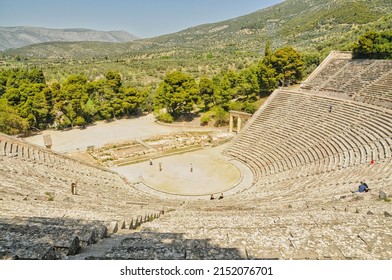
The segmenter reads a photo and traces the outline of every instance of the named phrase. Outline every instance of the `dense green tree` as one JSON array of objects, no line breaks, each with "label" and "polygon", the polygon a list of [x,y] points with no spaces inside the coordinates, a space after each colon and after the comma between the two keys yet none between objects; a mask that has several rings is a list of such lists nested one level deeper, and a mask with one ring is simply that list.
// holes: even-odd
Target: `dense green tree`
[{"label": "dense green tree", "polygon": [[83,111],[85,112],[85,120],[87,123],[91,123],[94,122],[99,107],[98,107],[93,99],[89,97],[88,101],[82,106]]},{"label": "dense green tree", "polygon": [[121,84],[122,86],[121,76],[118,72],[110,71],[108,71],[105,76],[106,80],[106,84],[115,92],[119,92],[120,90]]},{"label": "dense green tree", "polygon": [[267,41],[265,46],[264,55],[263,59],[258,62],[257,68],[257,72],[259,88],[259,95],[264,96],[269,95],[277,86],[277,80],[276,76],[277,76],[276,70],[273,66],[273,54],[271,50],[270,43],[271,42]]},{"label": "dense green tree", "polygon": [[264,52],[264,57],[269,58],[272,54],[270,41],[268,39],[265,45]]},{"label": "dense green tree", "polygon": [[86,120],[81,116],[77,116],[74,121],[74,125],[79,126],[80,126],[84,127],[86,123]]},{"label": "dense green tree", "polygon": [[294,48],[290,47],[285,47],[277,50],[274,54],[272,58],[272,65],[276,71],[277,75],[276,77],[280,84],[285,86],[299,82],[301,80],[304,63],[300,55]]},{"label": "dense green tree", "polygon": [[32,69],[25,74],[27,74],[26,77],[31,83],[42,84],[46,84],[46,80],[43,72],[42,69],[34,68]]},{"label": "dense green tree", "polygon": [[222,70],[221,72],[213,77],[214,93],[213,98],[214,102],[214,106],[218,106],[222,108],[227,111],[230,106],[230,102],[236,94],[236,89],[238,80],[237,77],[233,71]]},{"label": "dense green tree", "polygon": [[116,118],[129,115],[134,114],[143,102],[146,95],[146,92],[141,92],[137,89],[123,84],[120,74],[116,72],[110,71],[106,74],[104,79],[89,83],[88,88],[89,95],[93,103],[90,102],[90,105],[94,104],[95,109],[100,119],[106,119]]},{"label": "dense green tree", "polygon": [[111,114],[114,119],[123,115],[122,108],[121,92],[121,87],[122,83],[120,74],[112,71],[108,71],[105,76],[106,80],[104,82],[104,99],[103,105],[106,111]]},{"label": "dense green tree", "polygon": [[257,73],[257,68],[255,67],[249,67],[239,73],[239,81],[237,87],[237,91],[236,95],[238,101],[247,102],[255,102],[259,93],[260,87],[258,80]]},{"label": "dense green tree", "polygon": [[[20,69],[0,70],[0,99],[4,99],[9,107],[14,108],[16,114],[33,127],[44,128],[50,125],[61,127],[78,125],[83,126],[98,120],[105,120],[122,117],[137,113],[140,109],[150,111],[154,108],[165,108],[169,114],[164,116],[165,120],[170,121],[182,114],[191,112],[197,109],[205,112],[221,125],[227,121],[227,110],[234,109],[253,113],[258,96],[271,93],[280,84],[287,84],[297,82],[301,76],[301,59],[298,53],[292,48],[284,48],[273,52],[267,42],[264,58],[256,65],[248,66],[249,60],[235,61],[230,65],[220,65],[216,75],[209,77],[202,77],[197,85],[192,75],[177,71],[167,74],[155,90],[156,84],[141,89],[128,85],[120,73],[113,71],[108,71],[102,76],[99,70],[92,70],[88,76],[97,78],[90,82],[85,74],[75,74],[67,76],[59,82],[54,82],[48,87],[43,71],[37,68],[28,70]],[[233,65],[241,65],[241,71],[234,70]],[[177,61],[178,66],[186,66],[183,62]],[[151,76],[158,77],[152,71]]]},{"label": "dense green tree", "polygon": [[139,109],[143,111],[152,112],[154,108],[154,92],[151,87],[143,87],[145,88],[138,89],[139,101],[140,99]]},{"label": "dense green tree", "polygon": [[263,96],[269,95],[273,90],[277,88],[278,84],[277,79],[277,74],[275,69],[272,65],[267,59],[264,59],[259,62],[258,67],[258,82],[260,89],[260,95]]},{"label": "dense green tree", "polygon": [[125,115],[129,115],[136,112],[143,100],[143,95],[136,89],[132,87],[124,87],[122,91],[122,96],[121,98],[122,102],[121,106]]},{"label": "dense green tree", "polygon": [[183,113],[188,113],[192,111],[193,107],[198,101],[198,89],[195,81],[193,77],[187,74],[177,71],[175,71],[166,75],[163,81],[159,86],[156,92],[155,101],[156,107],[161,108],[165,108],[170,115],[176,117]]},{"label": "dense green tree", "polygon": [[101,119],[108,119],[125,116],[136,113],[149,94],[145,89],[142,93],[136,88],[124,84],[119,73],[112,71],[108,71],[102,79],[90,83],[85,76],[81,74],[69,75],[62,83],[56,82],[52,83],[50,88],[46,83],[42,70],[35,69],[29,70],[18,69],[4,70],[0,70],[0,99],[3,99],[9,107],[13,108],[18,116],[29,123],[30,127],[45,128],[49,125],[53,125],[60,128],[73,125],[83,126],[96,120]]},{"label": "dense green tree", "polygon": [[6,88],[7,82],[7,78],[8,80],[7,73],[6,71],[0,71],[0,99],[5,92],[7,87]]},{"label": "dense green tree", "polygon": [[[112,115],[112,111],[110,105],[110,99],[112,96],[108,94],[108,90],[105,91],[105,80],[101,79],[90,83],[87,85],[87,89],[89,97],[90,98],[86,104],[89,105],[92,110],[92,112],[97,114],[98,119],[106,120],[110,119]],[[89,111],[89,109],[86,110]]]},{"label": "dense green tree", "polygon": [[304,66],[304,62],[300,54],[296,50],[291,47],[286,47],[276,50],[273,54],[267,42],[264,58],[258,63],[258,81],[260,88],[260,94],[265,96],[269,94],[280,85],[285,86],[299,82],[302,78]]},{"label": "dense green tree", "polygon": [[20,101],[17,107],[20,115],[28,120],[31,127],[42,128],[46,128],[47,124],[50,119],[50,108],[45,95],[46,88],[45,84],[38,83],[36,84],[22,84],[18,89],[20,96]]},{"label": "dense green tree", "polygon": [[12,106],[8,105],[5,99],[0,99],[0,132],[3,133],[11,135],[21,134],[25,134],[28,132],[29,126],[28,122],[24,119],[20,117],[18,113]]},{"label": "dense green tree", "polygon": [[54,107],[62,113],[56,112],[56,116],[60,117],[57,122],[64,123],[63,116],[67,118],[69,122],[72,127],[76,125],[76,121],[78,117],[84,119],[87,113],[84,111],[85,105],[88,101],[87,86],[87,78],[83,75],[80,74],[76,75],[71,75],[62,83],[59,91],[53,91],[53,98],[55,103]]},{"label": "dense green tree", "polygon": [[304,62],[304,76],[307,76],[315,70],[321,62],[322,59],[320,54],[318,53],[302,53],[302,57]]},{"label": "dense green tree", "polygon": [[45,128],[51,119],[50,109],[51,95],[46,85],[42,70],[34,69],[30,70],[15,69],[1,72],[2,96],[7,102],[10,105],[17,110],[19,116],[20,116],[28,121],[31,127],[41,128]]},{"label": "dense green tree", "polygon": [[199,90],[200,98],[202,102],[204,108],[203,109],[205,112],[209,110],[214,104],[214,86],[212,80],[206,77],[202,77],[199,82]]},{"label": "dense green tree", "polygon": [[353,48],[353,56],[356,58],[381,59],[392,59],[392,31],[378,32],[373,31],[369,31],[360,37],[358,41]]},{"label": "dense green tree", "polygon": [[15,107],[18,106],[21,101],[21,96],[20,92],[18,88],[11,87],[7,87],[5,93],[3,94],[3,98],[7,100],[7,101],[10,105]]}]

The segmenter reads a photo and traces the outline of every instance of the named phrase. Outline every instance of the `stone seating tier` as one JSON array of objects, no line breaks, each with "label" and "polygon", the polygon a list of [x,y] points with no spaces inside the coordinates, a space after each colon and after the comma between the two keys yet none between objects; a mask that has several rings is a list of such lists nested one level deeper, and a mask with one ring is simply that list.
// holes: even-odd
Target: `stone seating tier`
[{"label": "stone seating tier", "polygon": [[[0,135],[0,208],[1,232],[7,232],[6,239],[0,239],[0,258],[43,259],[47,258],[52,259],[64,258],[77,252],[83,247],[94,243],[105,235],[89,240],[88,235],[95,235],[95,223],[103,226],[109,234],[118,229],[135,229],[143,223],[156,219],[165,211],[177,206],[180,202],[167,199],[163,200],[156,196],[137,191],[116,173],[106,169],[89,165],[14,138],[4,135]],[[89,225],[82,230],[75,227],[81,221],[89,221]],[[72,182],[77,182],[77,194],[72,196],[71,187]],[[62,227],[53,228],[53,221],[65,223]],[[36,219],[41,219],[40,224],[36,224]],[[75,221],[73,225],[65,221]]]},{"label": "stone seating tier", "polygon": [[[266,110],[266,114],[262,111],[251,121],[246,130],[241,133],[236,141],[227,149],[226,153],[241,160],[252,168],[257,178],[268,175],[294,169],[299,166],[323,162],[320,168],[333,169],[339,167],[345,167],[368,162],[372,160],[381,161],[391,156],[391,147],[388,142],[391,138],[392,129],[387,120],[391,118],[391,112],[378,108],[374,108],[370,111],[365,105],[349,101],[328,98],[323,96],[280,90],[271,102],[271,106]],[[329,106],[332,106],[332,112],[329,112]],[[263,131],[269,131],[265,135]]]},{"label": "stone seating tier", "polygon": [[301,86],[302,90],[309,92],[318,92],[319,94],[343,98],[387,108],[392,109],[392,94],[390,86],[392,81],[392,64],[391,60],[352,59],[350,55],[338,52],[333,52],[314,72]]},{"label": "stone seating tier", "polygon": [[[342,208],[338,203],[335,208],[328,209],[322,207],[304,210],[302,208],[266,209],[260,205],[272,205],[265,200],[251,207],[253,200],[244,207],[233,207],[233,200],[229,208],[214,202],[203,208],[200,204],[185,205],[181,210],[169,214],[157,221],[146,224],[138,235],[124,241],[119,245],[105,253],[105,257],[117,259],[234,259],[372,259],[390,259],[391,251],[386,249],[391,239],[389,218],[382,214],[369,214],[361,209],[358,213],[353,209]],[[144,250],[138,250],[141,246]]]}]

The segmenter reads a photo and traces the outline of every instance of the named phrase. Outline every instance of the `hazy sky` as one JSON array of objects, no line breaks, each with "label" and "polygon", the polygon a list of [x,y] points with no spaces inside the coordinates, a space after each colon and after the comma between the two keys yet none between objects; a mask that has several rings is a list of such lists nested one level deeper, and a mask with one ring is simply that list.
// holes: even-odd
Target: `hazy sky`
[{"label": "hazy sky", "polygon": [[32,26],[52,28],[87,28],[105,31],[116,30],[124,30],[143,38],[176,32],[187,28],[205,23],[211,23],[247,14],[283,1],[283,0],[159,0],[44,0],[0,0],[0,26]]}]

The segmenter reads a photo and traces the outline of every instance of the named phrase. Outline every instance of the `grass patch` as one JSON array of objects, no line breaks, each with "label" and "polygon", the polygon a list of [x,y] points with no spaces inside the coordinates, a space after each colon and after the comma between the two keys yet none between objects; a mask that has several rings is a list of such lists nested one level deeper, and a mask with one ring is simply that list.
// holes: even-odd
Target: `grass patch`
[{"label": "grass patch", "polygon": [[378,202],[379,201],[387,202],[388,203],[392,201],[392,199],[388,197],[386,198],[378,198]]},{"label": "grass patch", "polygon": [[45,194],[48,198],[48,201],[54,201],[54,198],[55,196],[53,192],[45,192]]}]

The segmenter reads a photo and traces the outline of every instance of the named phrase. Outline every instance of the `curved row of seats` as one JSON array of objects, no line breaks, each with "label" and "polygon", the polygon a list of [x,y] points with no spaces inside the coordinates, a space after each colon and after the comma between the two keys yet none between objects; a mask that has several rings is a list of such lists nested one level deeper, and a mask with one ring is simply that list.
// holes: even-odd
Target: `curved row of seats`
[{"label": "curved row of seats", "polygon": [[321,64],[317,70],[301,85],[302,90],[309,92],[317,93],[356,101],[392,109],[392,92],[390,87],[392,80],[392,63],[388,60],[352,59],[350,53],[338,52],[332,52],[325,62]]},{"label": "curved row of seats", "polygon": [[295,169],[301,166],[308,166],[309,174],[316,172],[322,172],[363,163],[369,163],[373,160],[377,162],[391,157],[392,130],[389,121],[392,117],[392,113],[388,110],[369,106],[359,103],[316,95],[291,91],[279,90],[267,108],[259,114],[239,137],[236,142],[227,149],[227,153],[249,165],[256,175],[255,182],[262,177]]},{"label": "curved row of seats", "polygon": [[[269,190],[262,189],[253,195],[249,193],[217,201],[194,201],[184,204],[180,209],[144,226],[141,232],[131,238],[124,239],[121,243],[105,252],[102,258],[119,259],[336,259],[391,259],[392,253],[389,245],[391,238],[390,233],[392,229],[390,219],[384,213],[388,203],[376,200],[368,194],[371,199],[359,200],[357,196],[347,191],[345,196],[334,201],[326,198],[334,192],[333,188],[322,188],[324,185],[311,188],[313,178],[306,182],[287,181],[287,183],[276,185]],[[314,198],[311,189],[322,194]],[[262,192],[268,192],[263,197]],[[143,250],[138,250],[142,244]]]},{"label": "curved row of seats", "polygon": [[[0,208],[1,230],[8,233],[0,237],[0,258],[46,259],[63,258],[67,255],[75,254],[84,246],[89,245],[121,228],[133,229],[160,216],[162,211],[175,206],[179,202],[169,201],[164,201],[154,196],[141,193],[128,184],[115,172],[102,168],[89,165],[17,139],[1,134],[0,139]],[[73,195],[70,188],[73,182],[77,182],[77,194]],[[100,226],[102,233],[96,234],[96,225]],[[83,229],[79,226],[84,220]],[[36,219],[40,219],[40,224],[36,223]],[[62,222],[62,226],[57,225]]]},{"label": "curved row of seats", "polygon": [[[392,214],[391,203],[378,198],[379,189],[391,194],[392,190],[391,164],[392,158],[373,164],[365,163],[336,170],[312,175],[301,174],[300,170],[292,170],[297,177],[286,178],[283,173],[261,178],[254,187],[234,196],[215,201],[189,201],[176,211],[143,226],[141,232],[131,238],[124,239],[121,243],[105,252],[101,258],[118,259],[335,259],[390,259],[392,255],[390,246],[392,225],[390,221]],[[354,194],[350,192],[357,188],[360,179],[364,179],[372,189],[368,194]],[[137,250],[142,243],[143,250]]]}]

